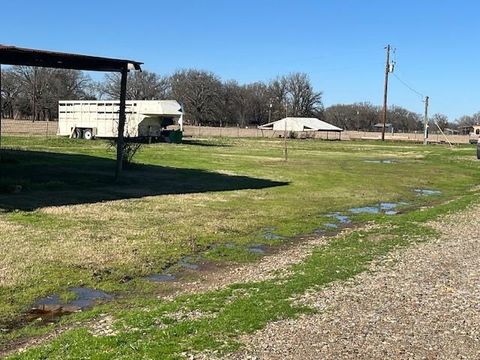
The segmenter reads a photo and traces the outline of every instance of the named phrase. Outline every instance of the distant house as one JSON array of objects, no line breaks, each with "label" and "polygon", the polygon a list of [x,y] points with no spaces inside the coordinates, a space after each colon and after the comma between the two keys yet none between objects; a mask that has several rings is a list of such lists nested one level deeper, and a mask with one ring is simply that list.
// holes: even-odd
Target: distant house
[{"label": "distant house", "polygon": [[460,131],[456,129],[446,128],[445,127],[444,132],[445,134],[454,135],[460,134]]},{"label": "distant house", "polygon": [[480,125],[474,125],[471,127],[472,129],[469,135],[469,142],[472,144],[477,144],[480,139]]},{"label": "distant house", "polygon": [[[393,125],[390,123],[386,123],[385,126],[385,131],[389,132],[393,132]],[[383,125],[383,123],[376,123],[378,124],[373,125],[374,129],[377,131],[382,131]]]},{"label": "distant house", "polygon": [[[473,125],[463,126],[459,128],[462,135],[469,135],[476,132],[479,128],[480,130],[480,124],[475,124],[477,125]],[[480,133],[477,133],[478,136]]]},{"label": "distant house", "polygon": [[264,130],[282,131],[295,132],[312,132],[316,131],[333,132],[342,132],[342,129],[326,122],[320,120],[316,118],[292,117],[288,117],[277,121],[268,123],[260,126],[257,128]]}]

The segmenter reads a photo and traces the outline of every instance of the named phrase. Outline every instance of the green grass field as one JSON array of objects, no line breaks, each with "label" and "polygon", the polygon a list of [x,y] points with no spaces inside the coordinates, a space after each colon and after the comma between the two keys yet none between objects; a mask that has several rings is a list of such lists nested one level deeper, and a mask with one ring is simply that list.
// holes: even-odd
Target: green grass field
[{"label": "green grass field", "polygon": [[[63,318],[59,323],[42,326],[34,323],[0,333],[0,347],[24,337],[46,333],[56,327],[89,320],[100,313],[113,314],[119,335],[110,337],[93,337],[82,327],[67,332],[52,342],[17,356],[26,359],[49,358],[180,358],[183,351],[216,349],[229,351],[238,347],[237,336],[262,327],[271,320],[295,316],[312,310],[294,306],[289,299],[313,287],[350,277],[365,269],[370,261],[394,248],[435,235],[423,223],[439,214],[459,209],[478,199],[479,167],[473,146],[448,147],[415,145],[406,143],[289,141],[289,161],[283,161],[283,142],[270,139],[240,139],[188,140],[182,145],[159,144],[145,145],[137,156],[135,165],[125,171],[121,181],[113,183],[114,155],[103,141],[9,137],[5,139],[0,174],[0,217],[1,236],[0,281],[0,324],[12,325],[39,297],[56,294],[69,297],[69,287],[88,286],[119,295],[116,300],[88,311]],[[273,236],[266,240],[262,235],[267,227],[276,235],[287,238],[315,232],[333,221],[325,215],[334,212],[346,213],[353,207],[373,205],[381,202],[405,202],[399,215],[365,214],[351,215],[354,225],[374,220],[379,226],[372,230],[360,231],[322,247],[303,263],[295,266],[288,280],[239,284],[214,292],[180,297],[170,301],[158,300],[157,294],[168,291],[168,286],[147,281],[142,277],[160,272],[186,255],[198,254],[218,263],[257,261],[259,255],[244,251],[251,244],[280,245],[282,240]],[[170,314],[195,310],[210,315],[203,318],[180,321]],[[413,190],[421,188],[439,190],[441,195],[420,196]],[[235,244],[236,248],[220,252],[211,250],[214,244]],[[385,234],[385,242],[367,242],[361,239]],[[390,163],[371,162],[380,159],[394,160]]]}]

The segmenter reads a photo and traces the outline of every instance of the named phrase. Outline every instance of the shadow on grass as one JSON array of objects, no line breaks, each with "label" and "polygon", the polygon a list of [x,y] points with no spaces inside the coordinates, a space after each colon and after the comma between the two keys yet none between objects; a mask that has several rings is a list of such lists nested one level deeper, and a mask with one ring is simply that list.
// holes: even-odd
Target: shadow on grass
[{"label": "shadow on grass", "polygon": [[124,171],[120,180],[115,183],[113,177],[116,162],[112,159],[76,154],[15,150],[3,150],[0,166],[0,207],[3,211],[20,210],[33,210],[41,207],[91,203],[156,195],[182,194],[250,189],[259,189],[285,185],[289,183],[239,176],[234,176],[194,169],[165,167],[152,165],[135,165]]},{"label": "shadow on grass", "polygon": [[206,147],[231,147],[231,145],[229,144],[221,143],[217,141],[213,142],[212,141],[204,140],[186,139],[185,138],[182,140],[182,144],[185,145],[199,146]]}]

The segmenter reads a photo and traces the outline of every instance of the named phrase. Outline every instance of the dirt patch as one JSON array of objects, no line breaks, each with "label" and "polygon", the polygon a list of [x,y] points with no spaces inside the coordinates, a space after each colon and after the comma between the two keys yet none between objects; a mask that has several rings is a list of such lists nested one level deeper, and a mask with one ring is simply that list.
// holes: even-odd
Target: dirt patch
[{"label": "dirt patch", "polygon": [[91,326],[90,327],[89,331],[92,335],[96,337],[103,336],[114,336],[118,334],[118,331],[113,328],[114,318],[110,315],[103,314],[97,321],[93,322]]},{"label": "dirt patch", "polygon": [[382,234],[370,234],[366,239],[367,241],[375,243],[378,243],[390,240],[396,237],[394,235]]},{"label": "dirt patch", "polygon": [[[324,245],[333,239],[344,237],[355,229],[349,228],[344,228],[334,237],[326,235],[321,236],[313,235],[299,237],[285,245],[274,250],[270,251],[269,255],[262,257],[258,262],[242,265],[223,266],[219,267],[212,266],[211,271],[198,273],[194,280],[178,283],[176,288],[173,293],[165,297],[167,299],[172,299],[181,294],[188,293],[196,293],[220,289],[236,283],[257,282],[275,278],[281,278],[289,275],[288,267],[301,262],[311,255],[314,249],[319,246]],[[366,224],[364,229],[372,228],[374,224]]]},{"label": "dirt patch", "polygon": [[4,358],[11,355],[24,352],[33,347],[35,347],[50,341],[56,338],[65,332],[79,326],[78,325],[74,325],[66,327],[58,328],[47,334],[26,339],[18,340],[3,347],[0,351],[0,358]]}]

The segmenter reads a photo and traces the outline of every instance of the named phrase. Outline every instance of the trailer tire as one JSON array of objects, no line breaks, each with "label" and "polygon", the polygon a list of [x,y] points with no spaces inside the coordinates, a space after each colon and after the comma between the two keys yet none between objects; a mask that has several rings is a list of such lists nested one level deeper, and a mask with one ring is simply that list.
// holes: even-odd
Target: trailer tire
[{"label": "trailer tire", "polygon": [[83,138],[86,140],[92,140],[93,138],[93,133],[91,129],[85,129],[83,132]]},{"label": "trailer tire", "polygon": [[72,134],[72,138],[75,139],[80,139],[82,134],[80,129],[75,128],[75,129]]}]

